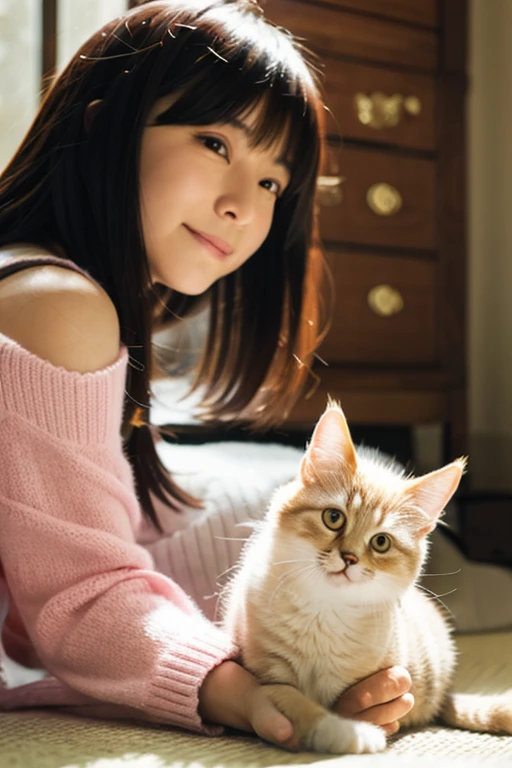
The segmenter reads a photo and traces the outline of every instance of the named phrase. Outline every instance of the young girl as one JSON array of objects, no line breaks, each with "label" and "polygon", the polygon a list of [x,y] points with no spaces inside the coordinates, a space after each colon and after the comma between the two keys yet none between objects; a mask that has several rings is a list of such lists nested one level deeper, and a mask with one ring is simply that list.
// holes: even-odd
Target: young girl
[{"label": "young girl", "polygon": [[[281,420],[298,396],[319,334],[318,300],[322,270],[321,252],[315,248],[314,191],[321,154],[321,102],[314,69],[293,37],[269,23],[254,3],[213,0],[154,0],[111,22],[86,42],[49,91],[34,122],[0,180],[0,436],[2,447],[0,486],[0,574],[3,653],[26,668],[45,670],[38,681],[0,690],[0,709],[54,705],[95,716],[132,718],[177,725],[205,733],[220,733],[222,724],[251,731],[272,742],[295,748],[291,723],[273,707],[255,678],[235,661],[236,649],[175,582],[155,570],[151,556],[136,542],[144,517],[159,529],[156,506],[165,504],[177,514],[200,504],[176,486],[158,460],[148,419],[152,360],[151,334],[209,301],[211,330],[195,381],[204,388],[204,413],[210,418],[268,425]],[[358,684],[340,699],[337,711],[398,729],[398,719],[411,708],[407,671],[392,668]]]}]

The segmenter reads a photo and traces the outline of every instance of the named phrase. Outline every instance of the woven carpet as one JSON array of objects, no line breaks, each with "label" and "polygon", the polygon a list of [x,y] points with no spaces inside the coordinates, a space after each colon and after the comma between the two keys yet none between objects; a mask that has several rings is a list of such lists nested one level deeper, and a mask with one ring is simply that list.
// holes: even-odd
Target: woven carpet
[{"label": "woven carpet", "polygon": [[[199,736],[177,730],[130,724],[95,721],[49,712],[33,711],[0,715],[0,768],[269,768],[288,765],[322,768],[394,768],[409,766],[420,768],[456,768],[484,764],[512,768],[512,737],[472,733],[436,727],[401,733],[391,740],[385,753],[374,755],[331,757],[306,753],[291,754],[268,745],[253,737],[231,733],[217,738]],[[457,689],[470,692],[500,692],[512,686],[512,632],[462,635],[457,639],[460,653]]]}]

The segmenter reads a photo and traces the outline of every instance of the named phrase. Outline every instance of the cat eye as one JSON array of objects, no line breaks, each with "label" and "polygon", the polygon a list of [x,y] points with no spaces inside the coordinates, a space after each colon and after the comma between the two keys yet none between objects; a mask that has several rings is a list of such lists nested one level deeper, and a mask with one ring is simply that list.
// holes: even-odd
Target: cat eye
[{"label": "cat eye", "polygon": [[391,537],[386,534],[377,534],[371,539],[370,544],[375,551],[379,553],[385,553],[390,549],[391,545]]},{"label": "cat eye", "polygon": [[345,514],[338,509],[334,508],[328,508],[323,510],[322,515],[322,520],[328,529],[336,531],[344,527],[346,520]]}]

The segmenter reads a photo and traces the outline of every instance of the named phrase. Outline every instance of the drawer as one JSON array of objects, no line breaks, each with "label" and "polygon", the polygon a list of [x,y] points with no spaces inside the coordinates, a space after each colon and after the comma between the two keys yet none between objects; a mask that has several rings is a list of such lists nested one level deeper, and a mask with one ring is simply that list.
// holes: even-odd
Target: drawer
[{"label": "drawer", "polygon": [[438,361],[436,309],[436,262],[427,260],[398,257],[387,257],[366,253],[345,253],[327,252],[327,257],[332,269],[336,296],[331,328],[318,353],[328,363],[400,365],[433,365]]},{"label": "drawer", "polygon": [[[319,195],[320,209],[320,230],[323,241],[344,242],[434,250],[436,244],[435,225],[435,198],[436,164],[429,160],[391,155],[381,152],[348,148],[337,151],[332,157],[339,157],[339,174],[343,180],[340,189],[341,195],[325,195],[322,187]],[[331,172],[337,170],[331,159]]]},{"label": "drawer", "polygon": [[435,127],[435,80],[429,76],[366,66],[324,58],[326,102],[336,121],[328,118],[327,128],[329,133],[340,132],[342,137],[397,145],[409,148],[432,151],[436,148]]},{"label": "drawer", "polygon": [[404,24],[380,18],[376,18],[317,4],[313,4],[291,0],[272,0],[265,8],[268,18],[291,31],[294,35],[304,39],[304,44],[314,50],[322,59],[326,56],[339,56],[384,63],[427,72],[436,72],[438,65],[438,35],[434,30],[420,27],[410,27]]},{"label": "drawer", "polygon": [[383,3],[383,0],[322,0],[329,4],[340,8],[351,9],[361,12],[383,16],[398,20],[435,28],[438,24],[438,5],[437,0],[387,0]]}]

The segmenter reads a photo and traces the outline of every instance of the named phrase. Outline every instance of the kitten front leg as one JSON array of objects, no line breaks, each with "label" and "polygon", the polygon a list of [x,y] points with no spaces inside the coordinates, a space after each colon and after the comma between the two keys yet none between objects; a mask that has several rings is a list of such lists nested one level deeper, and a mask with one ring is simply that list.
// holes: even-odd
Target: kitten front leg
[{"label": "kitten front leg", "polygon": [[315,752],[334,754],[349,754],[372,753],[384,750],[386,745],[385,732],[377,726],[367,723],[340,717],[330,712],[289,684],[269,684],[264,686],[266,692],[273,703],[292,723],[295,734],[305,746]]}]

